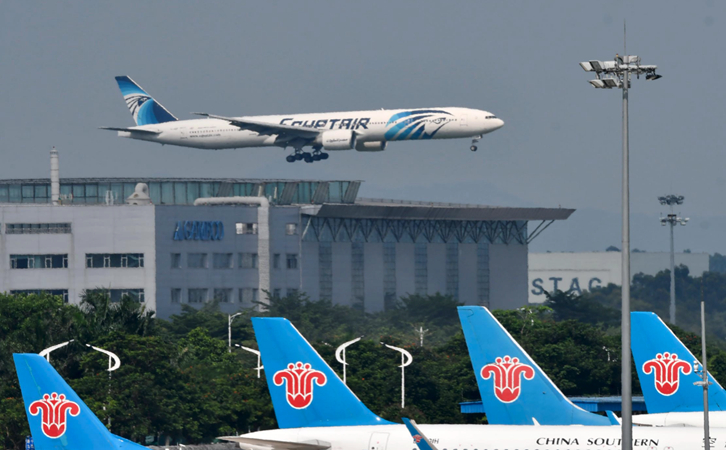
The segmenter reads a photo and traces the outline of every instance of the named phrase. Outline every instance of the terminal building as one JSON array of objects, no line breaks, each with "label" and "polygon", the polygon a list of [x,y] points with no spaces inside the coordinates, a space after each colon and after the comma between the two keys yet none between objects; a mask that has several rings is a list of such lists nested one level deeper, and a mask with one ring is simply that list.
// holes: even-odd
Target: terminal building
[{"label": "terminal building", "polygon": [[268,301],[268,295],[282,296],[295,292],[372,312],[390,307],[396,298],[410,294],[449,294],[463,303],[513,309],[528,303],[528,244],[549,225],[572,215],[572,209],[514,208],[382,200],[359,198],[360,181],[143,178],[92,178],[84,179],[40,179],[0,180],[0,292],[29,293],[44,291],[63,296],[69,302],[78,304],[84,291],[107,289],[114,301],[126,294],[145,304],[162,319],[181,312],[182,304],[198,306],[217,299],[223,312],[232,312]]}]

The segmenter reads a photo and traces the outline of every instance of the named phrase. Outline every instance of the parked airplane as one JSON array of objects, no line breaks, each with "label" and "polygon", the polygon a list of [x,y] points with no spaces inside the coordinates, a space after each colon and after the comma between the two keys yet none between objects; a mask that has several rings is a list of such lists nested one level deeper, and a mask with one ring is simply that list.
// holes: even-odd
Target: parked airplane
[{"label": "parked airplane", "polygon": [[529,425],[535,424],[548,425],[593,425],[604,426],[613,424],[611,419],[586,411],[575,405],[565,396],[491,313],[487,308],[479,306],[460,306],[458,311],[463,330],[488,422],[494,424]]},{"label": "parked airplane", "polygon": [[[703,388],[693,383],[702,381],[701,376],[695,372],[694,367],[699,365],[697,358],[691,353],[659,317],[651,312],[631,312],[631,328],[632,336],[631,347],[635,364],[649,414],[633,416],[633,423],[664,426],[683,425],[703,427]],[[726,427],[726,390],[709,374],[710,385],[708,390],[709,412],[710,427]]]},{"label": "parked airplane", "polygon": [[[144,447],[110,433],[86,405],[45,359],[35,354],[13,354],[31,432],[37,450],[79,449],[90,450],[140,450]],[[620,449],[620,427],[609,427],[462,425],[423,425],[418,428],[443,449],[513,449],[574,450],[595,448]],[[224,438],[238,443],[245,450],[359,450],[368,445],[370,450],[407,449],[414,445],[405,425],[391,424],[380,419],[380,425],[357,425],[321,426],[261,431]],[[314,351],[316,358],[299,360],[303,367],[283,366],[282,370],[266,368],[268,383],[271,391],[282,390],[287,409],[301,411],[298,420],[304,421],[305,412],[310,410],[312,421],[319,421],[311,406],[333,407],[338,400],[324,394],[331,388],[343,383]],[[701,430],[694,428],[672,428],[636,427],[633,431],[633,447],[681,450],[697,448],[702,444]],[[268,346],[301,346],[301,341],[286,342],[287,334],[270,340]],[[711,431],[713,449],[722,442],[726,442],[726,430]],[[350,406],[351,393],[339,399],[343,406],[330,409],[334,413],[345,411],[345,406]],[[351,415],[347,415],[342,423],[355,418]],[[293,395],[286,394],[291,384]],[[371,417],[362,417],[363,423]]]},{"label": "parked airplane", "polygon": [[[385,151],[388,141],[472,138],[471,151],[477,151],[476,143],[486,134],[501,128],[504,122],[488,111],[456,107],[360,111],[262,116],[227,117],[203,113],[196,113],[209,119],[179,120],[131,79],[127,76],[117,76],[116,80],[137,127],[100,127],[105,129],[118,131],[118,136],[165,144],[205,149],[218,149],[274,146],[284,148],[291,147],[295,151],[285,159],[289,162],[304,160],[309,163],[328,158],[328,154],[321,151],[355,150],[365,152]],[[312,154],[302,150],[306,147],[312,147]]]},{"label": "parked airplane", "polygon": [[[375,415],[358,399],[288,320],[280,318],[252,318],[254,328],[275,412],[281,429],[254,432],[239,436],[228,436],[221,439],[237,442],[245,450],[360,450],[367,444],[369,450],[408,449],[415,445],[405,425],[391,423]],[[567,450],[601,448],[612,450],[620,448],[621,430],[619,426],[525,426],[503,425],[420,425],[419,429],[442,449],[518,449]],[[633,430],[633,447],[681,450],[690,449],[702,445],[702,432],[696,428],[680,429],[671,428],[637,427]],[[726,430],[713,430],[712,435],[717,442],[725,442]]]}]

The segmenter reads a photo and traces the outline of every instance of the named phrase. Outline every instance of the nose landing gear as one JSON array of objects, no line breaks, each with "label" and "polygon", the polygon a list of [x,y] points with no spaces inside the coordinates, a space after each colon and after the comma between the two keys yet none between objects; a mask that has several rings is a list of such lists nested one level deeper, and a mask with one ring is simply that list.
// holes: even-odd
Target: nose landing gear
[{"label": "nose landing gear", "polygon": [[477,135],[479,136],[475,136],[472,140],[472,145],[470,146],[470,150],[473,152],[477,151],[478,147],[475,144],[479,142],[480,138],[481,140],[483,136],[481,135]]}]

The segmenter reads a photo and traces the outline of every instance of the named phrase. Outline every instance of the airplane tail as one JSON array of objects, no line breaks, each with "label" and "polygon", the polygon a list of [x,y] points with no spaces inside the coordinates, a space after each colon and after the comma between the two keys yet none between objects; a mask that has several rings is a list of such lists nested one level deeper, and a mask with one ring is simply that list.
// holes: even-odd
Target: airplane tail
[{"label": "airplane tail", "polygon": [[[648,413],[657,413],[703,411],[703,388],[692,383],[702,380],[700,376],[694,372],[693,363],[697,360],[694,356],[657,315],[651,312],[631,312],[631,347],[636,368],[647,407]],[[709,402],[709,409],[713,411],[726,411],[726,393],[721,385],[709,374],[709,381],[713,384],[708,388]]]},{"label": "airplane tail", "polygon": [[144,447],[110,433],[105,426],[45,359],[37,354],[14,354],[13,356],[25,406],[28,420],[35,447],[37,450],[80,449],[99,450],[103,449],[126,450],[146,449]]},{"label": "airplane tail", "polygon": [[286,319],[253,317],[252,321],[264,369],[279,428],[293,428],[327,426],[379,425],[392,423],[379,417],[369,410],[343,382],[292,324]]},{"label": "airplane tail", "polygon": [[607,417],[588,412],[571,403],[507,331],[485,307],[477,306],[463,306],[458,308],[459,315],[487,418],[490,424],[518,425],[612,425]]},{"label": "airplane tail", "polygon": [[175,121],[179,120],[153,98],[149,95],[136,83],[129,76],[115,76],[117,82],[126,103],[135,121],[138,126]]}]

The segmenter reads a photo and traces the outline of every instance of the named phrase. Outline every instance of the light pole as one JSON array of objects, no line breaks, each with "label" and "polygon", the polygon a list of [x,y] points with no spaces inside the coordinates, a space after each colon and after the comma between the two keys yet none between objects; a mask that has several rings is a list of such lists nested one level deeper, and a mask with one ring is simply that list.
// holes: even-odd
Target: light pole
[{"label": "light pole", "polygon": [[[401,402],[401,408],[404,409],[405,405],[405,367],[411,364],[413,359],[411,354],[407,351],[405,349],[389,345],[381,342],[382,345],[393,350],[397,351],[401,353],[401,366],[399,366],[402,370],[402,379]],[[408,360],[405,359],[408,358]]]},{"label": "light pole", "polygon": [[596,72],[596,79],[588,82],[594,87],[600,89],[607,89],[618,88],[622,89],[622,144],[623,150],[622,165],[622,276],[621,337],[622,353],[621,357],[622,423],[622,450],[632,450],[632,392],[630,314],[630,244],[629,191],[629,154],[628,115],[628,93],[632,74],[639,78],[643,74],[646,80],[656,80],[662,77],[656,74],[657,65],[641,65],[641,58],[637,56],[622,56],[616,55],[613,61],[601,61],[593,60],[579,63],[586,72]]},{"label": "light pole", "polygon": [[232,320],[236,317],[243,314],[243,312],[239,312],[232,315],[228,315],[228,353],[231,353],[231,346],[232,348],[231,339],[231,328]]},{"label": "light pole", "polygon": [[[110,403],[111,391],[111,373],[119,368],[121,364],[120,359],[117,355],[110,351],[93,346],[87,343],[86,346],[96,351],[106,354],[109,358],[109,366],[108,370],[109,375],[108,394],[108,403]],[[107,426],[110,431],[111,425],[111,418],[109,414],[107,417]],[[106,406],[104,403],[103,410],[106,411]]]},{"label": "light pole", "polygon": [[675,282],[674,240],[674,226],[678,224],[685,226],[689,219],[680,217],[674,213],[673,209],[674,205],[681,205],[684,200],[684,196],[674,195],[670,195],[658,197],[660,204],[670,206],[670,213],[666,216],[660,218],[661,225],[665,226],[670,223],[670,306],[669,311],[670,319],[670,323],[676,324]]},{"label": "light pole", "polygon": [[361,340],[362,336],[355,339],[346,342],[342,344],[336,349],[335,356],[337,361],[343,365],[343,376],[344,374],[343,380],[344,384],[347,384],[347,372],[346,368],[348,364],[347,365],[346,358],[346,348],[351,345]]},{"label": "light pole", "polygon": [[699,365],[696,359],[693,364],[695,373],[701,375],[702,380],[700,381],[694,382],[694,385],[703,387],[704,417],[704,446],[705,450],[710,450],[709,421],[708,394],[708,387],[711,383],[708,379],[705,330],[705,303],[702,299],[701,304],[701,329],[702,357],[703,363],[700,368],[699,372]]},{"label": "light pole", "polygon": [[48,362],[50,362],[50,353],[53,351],[63,347],[66,346],[72,342],[74,342],[73,338],[72,340],[67,341],[47,348],[43,350],[39,353],[39,356],[44,357],[45,357]]},{"label": "light pole", "polygon": [[237,344],[235,344],[235,346],[254,354],[257,355],[257,366],[255,369],[257,372],[257,377],[259,380],[261,372],[264,368],[264,367],[261,363],[261,355],[260,351],[247,347]]}]

